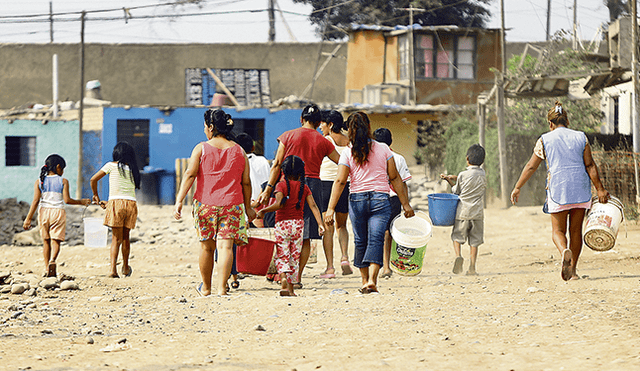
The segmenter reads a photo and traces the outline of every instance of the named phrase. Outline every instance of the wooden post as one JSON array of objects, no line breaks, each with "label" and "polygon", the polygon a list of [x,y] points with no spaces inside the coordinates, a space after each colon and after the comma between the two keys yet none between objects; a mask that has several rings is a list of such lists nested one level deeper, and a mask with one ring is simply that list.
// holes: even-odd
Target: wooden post
[{"label": "wooden post", "polygon": [[84,41],[85,25],[86,12],[84,10],[81,14],[80,55],[80,93],[79,116],[79,141],[78,164],[78,171],[77,182],[76,199],[82,199],[83,176],[82,172],[83,164],[83,115],[84,103],[83,105],[85,87],[84,86],[85,45]]},{"label": "wooden post", "polygon": [[506,71],[505,34],[504,4],[504,0],[500,0],[501,10],[501,29],[500,36],[501,58],[501,71],[497,76],[496,86],[497,84],[496,106],[498,133],[499,151],[501,196],[504,207],[508,208],[510,204],[509,195],[509,185],[507,169],[506,144],[506,140],[504,116],[504,79]]},{"label": "wooden post", "polygon": [[634,168],[635,172],[636,194],[636,205],[640,205],[640,177],[638,169],[638,154],[640,151],[640,125],[638,117],[638,96],[639,90],[638,67],[638,33],[637,10],[637,5],[636,0],[632,0],[631,3],[632,35],[632,57],[631,66],[633,87],[632,102],[632,123]]}]

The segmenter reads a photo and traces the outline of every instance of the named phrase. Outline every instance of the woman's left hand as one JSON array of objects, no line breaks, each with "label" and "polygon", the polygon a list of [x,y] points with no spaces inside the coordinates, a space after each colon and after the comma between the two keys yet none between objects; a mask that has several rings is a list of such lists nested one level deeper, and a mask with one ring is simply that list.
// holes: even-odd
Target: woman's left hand
[{"label": "woman's left hand", "polygon": [[415,212],[414,211],[410,205],[403,205],[404,213],[405,218],[409,218],[415,216]]}]

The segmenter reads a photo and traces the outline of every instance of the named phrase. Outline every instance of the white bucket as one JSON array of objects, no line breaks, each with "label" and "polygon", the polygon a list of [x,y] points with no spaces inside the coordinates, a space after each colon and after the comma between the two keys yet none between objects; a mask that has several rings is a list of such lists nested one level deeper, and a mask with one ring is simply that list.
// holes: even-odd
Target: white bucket
[{"label": "white bucket", "polygon": [[584,243],[593,250],[598,251],[607,251],[614,247],[620,225],[624,217],[624,207],[620,200],[615,197],[611,196],[606,204],[599,203],[595,197],[590,212],[588,213],[583,236]]},{"label": "white bucket", "polygon": [[108,228],[103,225],[103,218],[83,218],[84,226],[84,245],[87,247],[107,247]]},{"label": "white bucket", "polygon": [[391,228],[391,234],[393,238],[390,259],[390,265],[392,270],[398,274],[411,276],[419,274],[422,269],[423,262],[426,246],[432,235],[432,226],[429,218],[426,214],[418,213],[413,218],[405,218],[402,214],[394,219]]}]

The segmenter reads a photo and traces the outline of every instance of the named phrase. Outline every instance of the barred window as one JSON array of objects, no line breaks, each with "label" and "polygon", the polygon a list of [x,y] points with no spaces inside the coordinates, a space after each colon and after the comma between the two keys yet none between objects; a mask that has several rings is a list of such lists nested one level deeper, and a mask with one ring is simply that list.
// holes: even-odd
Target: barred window
[{"label": "barred window", "polygon": [[30,136],[5,136],[5,166],[36,166],[36,137]]}]

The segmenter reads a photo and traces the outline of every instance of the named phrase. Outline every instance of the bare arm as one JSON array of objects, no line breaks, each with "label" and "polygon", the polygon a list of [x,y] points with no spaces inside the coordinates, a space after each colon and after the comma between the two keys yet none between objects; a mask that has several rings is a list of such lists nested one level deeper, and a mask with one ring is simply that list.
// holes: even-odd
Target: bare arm
[{"label": "bare arm", "polygon": [[262,193],[258,197],[258,203],[267,204],[276,182],[278,181],[278,177],[280,173],[280,169],[282,162],[284,158],[285,151],[285,147],[283,143],[280,143],[277,150],[276,155],[272,163],[269,177],[267,185]]},{"label": "bare arm", "polygon": [[450,175],[440,174],[440,178],[446,180],[452,187],[456,184],[457,180],[457,175]]},{"label": "bare arm", "polygon": [[251,199],[252,189],[250,175],[250,168],[248,159],[245,153],[244,157],[245,159],[245,167],[242,176],[242,181],[243,199],[245,208],[245,212],[248,218],[249,222],[253,221],[256,217],[256,213],[251,204]]},{"label": "bare arm", "polygon": [[389,179],[395,190],[402,205],[404,212],[404,216],[407,218],[413,217],[416,214],[410,205],[408,198],[407,186],[402,180],[398,173],[393,157],[387,160],[387,172]]},{"label": "bare arm", "polygon": [[523,169],[521,174],[511,194],[511,201],[513,205],[518,202],[521,187],[523,187],[536,171],[542,161],[543,160],[534,153],[528,162]]},{"label": "bare arm", "polygon": [[95,204],[100,204],[100,197],[99,197],[97,185],[99,180],[103,178],[106,174],[104,171],[100,170],[98,172],[94,174],[90,180],[90,183],[93,195],[92,199]]},{"label": "bare arm", "polygon": [[306,201],[308,204],[318,224],[318,231],[320,236],[322,236],[326,230],[324,222],[320,211],[316,204],[312,194],[309,194],[306,199]]},{"label": "bare arm", "polygon": [[67,179],[63,179],[63,199],[66,204],[75,205],[82,205],[86,206],[90,204],[92,200],[86,199],[84,199],[76,200],[70,197],[69,190],[69,183]]},{"label": "bare arm", "polygon": [[31,228],[31,221],[39,204],[41,196],[41,191],[39,185],[39,180],[36,180],[34,186],[34,197],[31,204],[29,211],[23,223],[23,229],[27,230]]},{"label": "bare arm", "polygon": [[329,157],[330,160],[337,164],[339,161],[340,156],[336,150],[334,149],[332,153],[330,153],[328,157]]},{"label": "bare arm", "polygon": [[281,192],[276,192],[275,195],[275,202],[272,204],[262,209],[257,213],[258,217],[258,218],[262,219],[266,213],[273,212],[277,210],[279,210],[283,207],[282,202],[284,198],[284,194]]},{"label": "bare arm", "polygon": [[609,193],[604,187],[600,179],[598,169],[596,164],[592,156],[590,145],[587,143],[584,150],[583,155],[585,167],[587,172],[597,191],[598,199],[600,203],[606,203],[609,198]]},{"label": "bare arm", "polygon": [[334,220],[335,208],[347,182],[348,177],[349,173],[349,168],[345,165],[338,165],[338,170],[337,177],[333,184],[331,192],[330,198],[326,212],[325,211],[324,222],[328,225],[332,225]]},{"label": "bare arm", "polygon": [[187,193],[192,186],[197,176],[199,169],[199,160],[202,154],[202,144],[198,144],[193,150],[188,162],[188,166],[183,176],[179,191],[176,197],[176,200],[174,208],[174,218],[178,221],[181,217],[182,204]]}]

